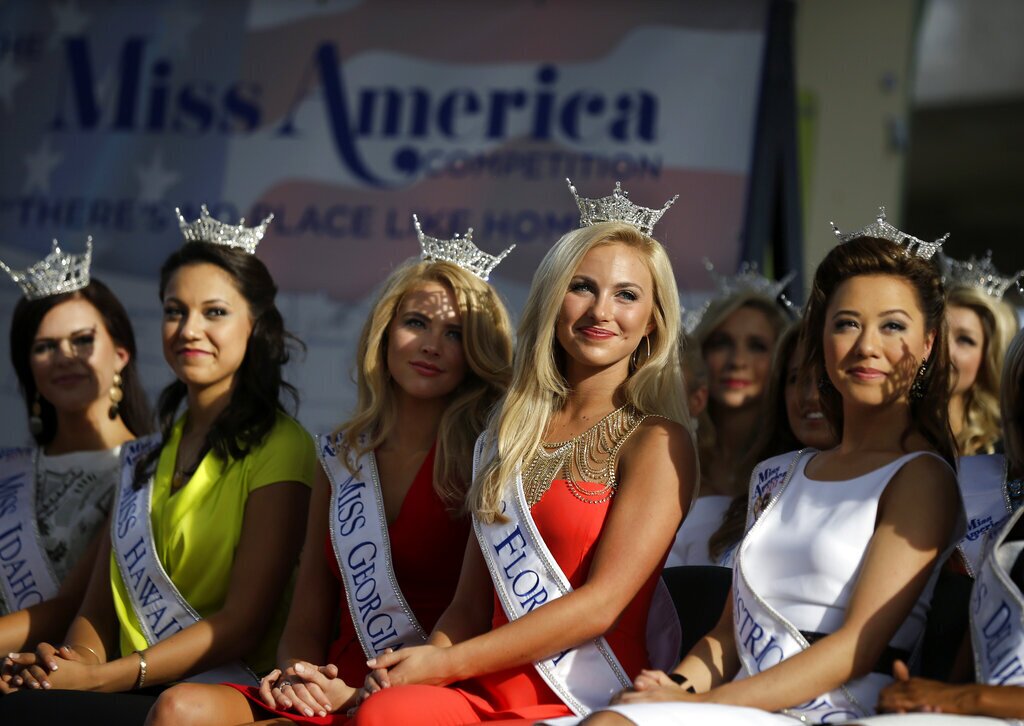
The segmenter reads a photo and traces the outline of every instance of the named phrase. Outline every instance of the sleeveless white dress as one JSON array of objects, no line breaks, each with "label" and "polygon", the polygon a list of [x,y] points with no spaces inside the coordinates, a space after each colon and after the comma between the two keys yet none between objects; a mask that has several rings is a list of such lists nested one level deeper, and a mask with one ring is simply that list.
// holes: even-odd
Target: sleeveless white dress
[{"label": "sleeveless white dress", "polygon": [[[745,576],[756,594],[799,631],[828,634],[840,629],[874,530],[879,499],[894,475],[910,460],[929,453],[915,451],[865,475],[844,481],[821,481],[808,478],[803,471],[811,456],[805,455],[797,462],[790,480],[751,530],[740,549],[738,565],[734,570],[734,590],[737,578]],[[828,715],[811,709],[791,715],[717,704],[655,703],[608,707],[640,726],[679,724],[718,726],[798,723],[797,716],[809,723],[832,722]],[[889,643],[894,648],[913,652],[923,632],[928,608],[939,569],[938,563],[908,616]],[[844,685],[844,690],[867,716],[873,714],[878,692],[893,679],[887,675],[872,673]],[[963,535],[964,527],[962,513],[946,551],[946,555]],[[737,618],[737,647],[742,650],[744,639],[749,640],[749,632],[739,633],[744,618]],[[736,679],[753,675],[745,663]]]}]

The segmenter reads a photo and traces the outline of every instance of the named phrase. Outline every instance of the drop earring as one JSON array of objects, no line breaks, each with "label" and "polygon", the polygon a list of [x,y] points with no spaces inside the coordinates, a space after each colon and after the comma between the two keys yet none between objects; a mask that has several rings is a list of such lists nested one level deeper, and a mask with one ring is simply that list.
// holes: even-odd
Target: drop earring
[{"label": "drop earring", "polygon": [[119,404],[123,399],[122,378],[119,373],[115,372],[109,394],[111,402],[108,412],[109,419],[113,420],[117,418],[119,414]]},{"label": "drop earring", "polygon": [[43,421],[41,417],[42,412],[41,407],[40,397],[37,391],[34,397],[33,401],[31,405],[29,421],[29,428],[30,432],[33,436],[37,436],[41,434],[43,430]]}]

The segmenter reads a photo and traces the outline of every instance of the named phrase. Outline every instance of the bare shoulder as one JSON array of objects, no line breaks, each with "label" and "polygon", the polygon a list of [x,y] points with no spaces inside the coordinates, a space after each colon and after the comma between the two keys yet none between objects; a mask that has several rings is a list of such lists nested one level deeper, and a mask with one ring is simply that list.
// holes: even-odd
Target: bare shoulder
[{"label": "bare shoulder", "polygon": [[903,464],[893,476],[886,488],[880,505],[886,509],[896,506],[919,515],[925,511],[937,507],[953,512],[959,505],[960,498],[956,475],[947,462],[933,455],[920,455]]},{"label": "bare shoulder", "polygon": [[688,452],[692,454],[694,449],[692,437],[689,432],[682,424],[660,416],[649,415],[637,427],[623,446],[622,451],[622,456],[632,458],[660,453],[680,452],[684,454]]},{"label": "bare shoulder", "polygon": [[634,474],[655,475],[661,472],[673,471],[682,479],[690,480],[695,475],[697,456],[690,432],[682,424],[657,416],[647,416],[623,445],[619,457],[619,466],[621,474]]}]

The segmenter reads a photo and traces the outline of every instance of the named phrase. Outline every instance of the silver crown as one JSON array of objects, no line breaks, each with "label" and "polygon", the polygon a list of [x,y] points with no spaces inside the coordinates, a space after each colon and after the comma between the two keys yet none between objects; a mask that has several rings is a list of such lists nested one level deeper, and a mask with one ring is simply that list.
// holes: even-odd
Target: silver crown
[{"label": "silver crown", "polygon": [[940,264],[943,272],[943,282],[947,287],[964,286],[978,288],[988,295],[996,299],[1001,300],[1005,294],[1024,274],[1024,270],[1019,271],[1010,276],[1002,276],[992,262],[992,251],[988,250],[983,258],[977,258],[972,255],[968,260],[962,261],[946,256],[943,252],[939,253]]},{"label": "silver crown", "polygon": [[235,225],[226,224],[211,216],[206,205],[200,206],[201,212],[200,217],[190,224],[184,217],[179,208],[175,209],[179,222],[179,226],[186,242],[204,242],[241,249],[250,254],[254,254],[256,248],[274,217],[272,212],[258,225],[252,228],[244,226],[244,217]]},{"label": "silver crown", "polygon": [[724,276],[717,273],[713,265],[708,258],[703,258],[704,265],[716,286],[720,297],[726,297],[738,293],[756,293],[776,301],[795,276],[795,271],[791,271],[780,280],[773,280],[761,274],[756,263],[744,261],[740,267],[739,273],[733,276]]},{"label": "silver crown", "polygon": [[0,266],[22,290],[27,300],[36,300],[55,295],[77,291],[87,286],[90,281],[90,270],[92,247],[92,236],[86,238],[86,251],[81,254],[73,254],[62,252],[56,239],[52,240],[52,251],[44,258],[23,271],[13,270],[0,260]]},{"label": "silver crown", "polygon": [[667,201],[661,209],[646,208],[635,204],[628,197],[628,193],[621,188],[621,183],[617,181],[614,190],[610,196],[595,199],[580,197],[570,179],[566,178],[567,183],[580,211],[580,228],[603,222],[618,221],[632,225],[648,236],[652,235],[653,227],[674,202],[678,199],[678,195]]},{"label": "silver crown", "polygon": [[697,328],[710,307],[712,300],[707,300],[699,307],[695,309],[689,309],[681,308],[681,318],[683,331],[688,335],[692,335]]},{"label": "silver crown", "polygon": [[483,252],[472,241],[473,228],[469,228],[464,236],[457,234],[451,239],[441,239],[429,236],[424,233],[417,217],[414,213],[413,219],[421,249],[421,260],[428,262],[442,261],[452,263],[475,275],[484,281],[488,281],[490,273],[517,245],[513,244],[497,256]]},{"label": "silver crown", "polygon": [[927,242],[906,233],[900,230],[886,221],[885,209],[884,205],[879,207],[879,213],[876,220],[861,229],[851,233],[842,234],[834,222],[830,222],[834,233],[841,243],[846,243],[853,239],[861,237],[874,237],[888,240],[897,244],[909,255],[913,255],[929,261],[949,236],[948,233],[933,242]]}]

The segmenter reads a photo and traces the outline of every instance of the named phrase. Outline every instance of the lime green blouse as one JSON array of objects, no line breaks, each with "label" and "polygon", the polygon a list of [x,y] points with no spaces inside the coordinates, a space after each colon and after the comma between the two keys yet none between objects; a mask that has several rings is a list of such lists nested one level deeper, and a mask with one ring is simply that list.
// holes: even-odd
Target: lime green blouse
[{"label": "lime green blouse", "polygon": [[[178,420],[161,451],[153,482],[151,521],[156,551],[168,575],[184,598],[204,618],[220,610],[226,599],[235,552],[240,536],[247,497],[265,485],[293,481],[311,487],[316,467],[315,448],[311,436],[293,419],[280,412],[274,427],[259,446],[255,447],[242,459],[224,461],[208,452],[187,484],[172,495],[171,482],[185,417]],[[128,593],[112,552],[110,570],[114,606],[120,623],[120,645],[123,656],[146,647],[147,643],[132,609]],[[258,648],[246,659],[255,672],[261,673],[273,667],[276,646],[282,631],[290,598],[283,599],[269,629]]]}]

